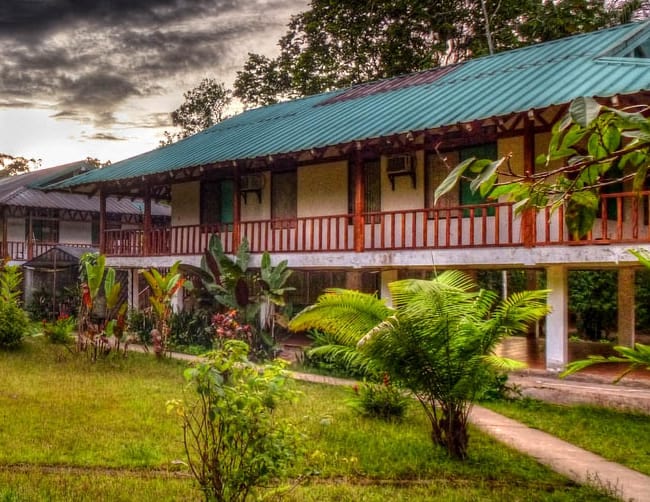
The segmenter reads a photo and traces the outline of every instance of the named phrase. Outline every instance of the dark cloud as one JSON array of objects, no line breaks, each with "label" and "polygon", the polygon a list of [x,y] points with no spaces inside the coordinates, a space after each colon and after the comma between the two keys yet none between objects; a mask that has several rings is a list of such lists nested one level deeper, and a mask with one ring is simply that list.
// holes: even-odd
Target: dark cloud
[{"label": "dark cloud", "polygon": [[125,137],[120,137],[114,134],[110,133],[103,132],[99,132],[88,136],[84,136],[88,139],[94,140],[111,141],[126,141],[129,139]]},{"label": "dark cloud", "polygon": [[195,85],[206,75],[223,80],[244,63],[246,55],[243,47],[250,47],[251,40],[259,40],[262,47],[273,47],[292,13],[304,9],[306,0],[0,0],[0,107],[51,107],[53,117],[91,123],[104,129],[118,122],[132,121],[140,126],[157,127],[169,124],[169,110],[143,112],[137,117],[123,117],[135,113],[136,101],[176,93],[181,98],[184,91]]}]

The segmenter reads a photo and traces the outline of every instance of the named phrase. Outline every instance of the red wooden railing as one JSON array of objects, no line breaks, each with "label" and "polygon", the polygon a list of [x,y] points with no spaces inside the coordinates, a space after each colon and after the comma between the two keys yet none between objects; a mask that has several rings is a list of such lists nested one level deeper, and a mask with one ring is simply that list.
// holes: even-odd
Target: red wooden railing
[{"label": "red wooden railing", "polygon": [[[434,209],[420,209],[366,213],[363,217],[362,246],[363,251],[382,250],[398,250],[563,245],[650,242],[650,191],[638,194],[628,193],[603,195],[599,217],[589,235],[578,241],[571,237],[564,222],[564,210],[546,208],[530,215],[526,225],[522,225],[522,215],[516,215],[512,203],[493,203]],[[349,214],[297,218],[293,219],[244,221],[239,224],[239,238],[247,238],[251,252],[331,252],[354,251],[354,216]],[[143,230],[110,230],[106,232],[106,254],[120,256],[175,255],[202,254],[212,234],[220,236],[226,253],[233,253],[236,247],[233,225],[190,225],[151,230],[148,250],[144,250]]]},{"label": "red wooden railing", "polygon": [[21,261],[25,261],[40,255],[58,245],[63,245],[72,247],[87,248],[91,248],[93,245],[86,243],[76,243],[54,242],[32,242],[30,247],[30,243],[26,241],[7,241],[6,246],[6,256],[12,260]]}]

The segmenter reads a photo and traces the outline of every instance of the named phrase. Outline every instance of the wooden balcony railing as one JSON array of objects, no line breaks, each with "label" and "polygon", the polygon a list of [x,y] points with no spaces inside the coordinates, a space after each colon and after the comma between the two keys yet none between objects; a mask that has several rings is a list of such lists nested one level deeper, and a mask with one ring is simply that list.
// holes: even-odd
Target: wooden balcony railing
[{"label": "wooden balcony railing", "polygon": [[30,243],[26,241],[7,241],[6,246],[5,256],[12,260],[19,261],[25,261],[38,256],[58,245],[63,245],[72,247],[91,248],[92,244],[84,243],[48,242],[32,242],[30,247]]},{"label": "wooden balcony railing", "polygon": [[[526,215],[516,215],[512,203],[494,203],[435,209],[419,209],[368,213],[363,215],[363,230],[355,232],[353,214],[307,217],[285,220],[269,220],[243,221],[239,223],[238,234],[240,239],[247,238],[252,253],[271,252],[331,252],[354,251],[356,243],[364,251],[505,247],[650,242],[650,192],[640,193],[603,194],[599,216],[590,234],[577,242],[570,236],[564,221],[564,211],[562,207],[554,211],[549,208]],[[151,230],[146,251],[143,230],[110,230],[106,232],[106,253],[116,256],[190,255],[203,253],[212,234],[220,236],[226,253],[233,253],[237,247],[233,225],[195,225],[173,227]]]}]

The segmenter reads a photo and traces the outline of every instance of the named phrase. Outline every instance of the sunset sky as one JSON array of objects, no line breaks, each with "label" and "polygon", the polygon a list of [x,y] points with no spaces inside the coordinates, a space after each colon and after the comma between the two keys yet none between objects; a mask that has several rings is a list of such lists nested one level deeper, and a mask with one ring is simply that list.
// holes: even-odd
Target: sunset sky
[{"label": "sunset sky", "polygon": [[169,113],[183,102],[183,92],[194,87],[205,77],[212,77],[230,86],[250,51],[272,56],[278,53],[277,41],[285,32],[290,16],[307,8],[308,0],[79,0],[1,0],[0,5],[0,153],[42,159],[43,168],[92,157],[114,162],[157,147],[165,129],[172,131]]}]

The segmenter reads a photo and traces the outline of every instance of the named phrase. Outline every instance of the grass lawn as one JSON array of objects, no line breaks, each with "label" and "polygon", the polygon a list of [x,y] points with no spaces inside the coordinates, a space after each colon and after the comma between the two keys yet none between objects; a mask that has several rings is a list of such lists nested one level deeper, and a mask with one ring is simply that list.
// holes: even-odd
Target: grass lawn
[{"label": "grass lawn", "polygon": [[[166,414],[165,401],[182,396],[184,364],[173,360],[157,361],[151,356],[133,353],[125,359],[118,356],[94,363],[40,339],[27,339],[21,351],[0,353],[2,380],[0,391],[0,501],[121,501],[187,501],[201,498],[185,468],[176,461],[184,459],[180,426],[174,417]],[[451,462],[442,451],[431,446],[427,423],[415,402],[402,423],[390,424],[357,416],[345,405],[346,389],[297,382],[302,395],[298,403],[278,410],[299,424],[305,432],[306,454],[295,466],[291,478],[301,480],[285,497],[292,501],[410,501],[425,500],[536,501],[611,500],[606,496],[560,477],[530,459],[504,447],[479,432],[473,430],[468,462]]]},{"label": "grass lawn", "polygon": [[650,416],[639,413],[620,411],[601,407],[582,405],[557,405],[535,400],[523,399],[511,402],[502,401],[482,403],[488,408],[540,430],[547,432],[610,460],[621,464],[650,476]]}]

